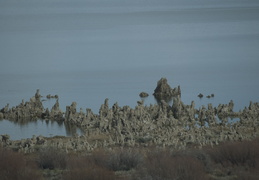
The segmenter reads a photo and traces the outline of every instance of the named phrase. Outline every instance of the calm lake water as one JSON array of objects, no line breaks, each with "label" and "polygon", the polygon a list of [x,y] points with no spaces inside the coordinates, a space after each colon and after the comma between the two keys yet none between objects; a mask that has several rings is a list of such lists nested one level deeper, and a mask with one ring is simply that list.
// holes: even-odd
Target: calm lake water
[{"label": "calm lake water", "polygon": [[30,138],[34,135],[38,136],[41,135],[45,137],[52,137],[57,135],[62,136],[66,136],[83,135],[85,134],[82,130],[74,126],[68,125],[63,123],[59,123],[54,121],[46,121],[40,120],[23,123],[12,122],[7,120],[0,120],[1,129],[1,134],[9,134],[12,140],[16,140]]},{"label": "calm lake water", "polygon": [[[19,104],[23,98],[27,102],[39,88],[42,96],[59,94],[61,107],[65,112],[65,107],[76,100],[79,108],[91,108],[96,114],[105,98],[109,98],[110,107],[116,102],[122,106],[127,105],[134,107],[140,99],[138,95],[143,91],[147,92],[151,95],[144,101],[147,105],[156,103],[152,95],[158,80],[165,76],[172,87],[180,85],[182,90],[182,99],[185,104],[190,104],[193,99],[196,104],[196,109],[211,102],[215,107],[220,103],[227,103],[232,99],[235,104],[235,110],[243,109],[251,101],[259,101],[259,49],[259,2],[255,0],[188,0],[184,1],[178,0],[72,0],[38,0],[8,1],[0,0],[0,109],[8,103],[12,106]],[[196,96],[200,93],[207,95],[214,93],[216,97],[209,99],[200,99]],[[37,133],[31,130],[35,125],[35,124],[20,128],[22,132]],[[44,107],[50,107],[54,104],[54,100],[44,101]],[[4,121],[0,121],[0,135],[5,128]],[[37,131],[46,124],[38,122]],[[18,125],[7,125],[11,130]],[[11,137],[17,135],[15,130]],[[58,131],[59,125],[53,131]]]}]

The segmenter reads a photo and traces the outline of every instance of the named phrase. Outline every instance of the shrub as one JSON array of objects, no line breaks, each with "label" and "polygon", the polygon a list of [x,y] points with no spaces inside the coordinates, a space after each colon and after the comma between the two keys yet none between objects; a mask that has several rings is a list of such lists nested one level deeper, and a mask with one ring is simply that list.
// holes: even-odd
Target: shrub
[{"label": "shrub", "polygon": [[242,142],[230,142],[224,143],[219,146],[209,150],[208,152],[215,163],[219,163],[220,164],[224,167],[233,166],[244,166],[250,168],[258,168],[259,166],[259,153],[258,148],[259,150],[259,145],[258,141],[246,141]]},{"label": "shrub", "polygon": [[116,150],[108,151],[98,150],[93,152],[91,156],[89,156],[89,161],[91,158],[91,162],[101,167],[104,167],[113,171],[127,171],[132,169],[135,168],[142,163],[143,159],[141,153],[136,150],[132,149],[114,149]]},{"label": "shrub", "polygon": [[213,148],[209,148],[207,151],[211,158],[217,171],[221,172],[221,177],[222,175],[227,176],[234,176],[239,180],[257,180],[259,176],[259,143],[258,139],[256,139],[252,141],[234,142],[225,142]]},{"label": "shrub", "polygon": [[109,158],[107,163],[108,167],[109,168],[114,171],[127,171],[132,169],[135,168],[142,163],[142,159],[143,159],[141,154],[135,150],[129,149],[122,149],[120,150],[116,150],[109,154]]},{"label": "shrub", "polygon": [[255,172],[257,171],[247,171],[241,170],[236,173],[237,174],[237,178],[235,179],[240,180],[258,180],[259,175],[259,171]]},{"label": "shrub", "polygon": [[38,162],[39,166],[44,169],[65,169],[67,165],[67,154],[64,152],[56,148],[51,147],[47,147],[45,148],[44,148],[39,151],[39,155]]},{"label": "shrub", "polygon": [[113,180],[115,179],[115,175],[114,172],[108,170],[101,167],[95,166],[91,166],[93,167],[86,167],[75,169],[71,169],[64,174],[63,179],[66,180],[72,180],[70,179],[77,180],[87,180],[85,179],[94,180]]},{"label": "shrub", "polygon": [[68,168],[67,172],[63,175],[64,180],[72,180],[70,179],[77,180],[83,180],[87,179],[92,180],[112,180],[116,179],[115,173],[109,170],[104,167],[96,165],[94,160],[92,156],[82,156],[80,157],[71,157],[68,161]]},{"label": "shrub", "polygon": [[172,155],[169,151],[165,150],[163,151],[158,151],[151,153],[148,154],[146,160],[145,164],[145,168],[142,168],[137,174],[137,179],[135,176],[135,179],[153,180],[172,180],[176,179],[181,180],[203,180],[207,179],[206,173],[205,173],[203,165],[199,160],[193,157],[185,155],[179,156],[172,156]]},{"label": "shrub", "polygon": [[99,150],[94,150],[96,151],[92,152],[91,156],[89,156],[89,160],[92,161],[90,162],[98,166],[108,169],[108,160],[110,155],[107,151],[98,149]]},{"label": "shrub", "polygon": [[211,159],[209,155],[205,150],[201,149],[197,149],[191,148],[192,149],[183,150],[185,151],[180,151],[172,152],[172,156],[175,157],[191,157],[197,160],[201,163],[203,164],[204,168],[205,171],[209,173],[212,169],[212,163]]},{"label": "shrub", "polygon": [[124,175],[119,175],[122,177],[117,176],[114,171],[126,171],[137,167],[142,161],[142,157],[139,152],[131,149],[125,150],[114,150],[109,152],[102,150],[98,150],[94,151],[91,155],[87,155],[71,156],[68,161],[67,165],[68,169],[64,176],[65,180],[71,179],[76,180],[86,179],[97,180],[104,180],[125,179]]},{"label": "shrub", "polygon": [[25,156],[19,153],[11,151],[12,150],[1,149],[0,147],[0,179],[3,180],[18,180],[16,179],[23,180],[37,180],[42,179],[42,177],[35,164],[26,160]]}]

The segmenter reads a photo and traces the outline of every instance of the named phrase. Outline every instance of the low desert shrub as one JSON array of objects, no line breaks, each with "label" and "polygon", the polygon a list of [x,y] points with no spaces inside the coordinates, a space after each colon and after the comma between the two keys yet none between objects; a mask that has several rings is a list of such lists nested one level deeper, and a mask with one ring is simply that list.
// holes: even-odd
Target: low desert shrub
[{"label": "low desert shrub", "polygon": [[235,179],[240,180],[258,180],[259,175],[259,171],[253,171],[255,170],[251,171],[245,171],[241,169],[242,170],[237,171],[239,170],[236,170],[236,176],[237,178]]},{"label": "low desert shrub", "polygon": [[91,156],[81,156],[77,157],[73,156],[75,157],[70,157],[68,161],[68,167],[67,171],[63,174],[63,179],[66,180],[72,180],[70,179],[77,180],[83,180],[87,179],[92,180],[115,180],[116,178],[114,172],[104,167],[96,165],[95,162],[94,158]]},{"label": "low desert shrub", "polygon": [[91,166],[93,167],[83,168],[75,169],[71,169],[64,174],[63,179],[66,180],[85,180],[89,179],[90,180],[116,180],[114,172],[108,170],[97,166]]},{"label": "low desert shrub", "polygon": [[173,157],[191,157],[197,160],[201,163],[203,164],[204,168],[204,169],[208,174],[212,169],[212,163],[211,159],[209,155],[204,149],[200,149],[190,148],[191,149],[187,149],[183,151],[175,151],[171,153]]},{"label": "low desert shrub", "polygon": [[135,178],[135,179],[154,180],[176,180],[174,179],[181,180],[204,180],[208,179],[204,170],[204,167],[202,163],[197,159],[193,157],[185,155],[177,156],[172,156],[172,155],[169,151],[165,150],[161,151],[159,151],[153,152],[148,154],[146,158],[144,168],[141,169],[137,174]]},{"label": "low desert shrub", "polygon": [[251,141],[233,142],[225,142],[216,147],[207,149],[207,151],[211,158],[214,163],[214,167],[219,171],[226,176],[233,175],[235,176],[237,180],[257,180],[259,176],[259,143],[258,139],[256,139]]},{"label": "low desert shrub", "polygon": [[137,167],[141,164],[143,159],[141,153],[140,154],[137,150],[129,149],[118,149],[120,150],[115,150],[110,153],[109,152],[109,157],[107,163],[108,168],[114,171],[127,171],[133,169]]},{"label": "low desert shrub", "polygon": [[217,147],[213,148],[208,151],[213,161],[220,164],[224,167],[233,166],[244,166],[250,168],[259,168],[259,153],[258,148],[259,150],[259,145],[258,141],[254,140],[254,141],[233,142],[227,142],[222,144]]},{"label": "low desert shrub", "polygon": [[141,154],[138,150],[129,148],[127,149],[115,149],[111,151],[97,150],[92,153],[91,156],[87,157],[90,159],[87,161],[90,161],[95,164],[101,167],[104,167],[113,171],[127,171],[135,168],[142,163],[143,159],[142,155]]},{"label": "low desert shrub", "polygon": [[109,153],[106,151],[102,149],[102,150],[100,149],[96,149],[98,150],[93,151],[91,155],[90,154],[89,159],[91,162],[92,163],[100,167],[107,168],[108,168],[108,161],[110,153]]},{"label": "low desert shrub", "polygon": [[25,156],[17,152],[14,152],[10,150],[2,149],[0,147],[0,179],[3,180],[18,180],[16,179],[23,180],[37,180],[42,179],[42,175],[41,174],[37,168],[36,164],[27,160]]},{"label": "low desert shrub", "polygon": [[38,162],[39,166],[44,169],[65,169],[67,165],[67,154],[64,152],[56,148],[50,147],[45,147],[39,151],[39,155]]},{"label": "low desert shrub", "polygon": [[136,168],[142,161],[142,157],[140,153],[134,150],[130,149],[120,149],[118,150],[106,151],[102,150],[98,150],[94,151],[91,155],[82,155],[72,156],[68,159],[67,166],[67,170],[64,174],[64,179],[67,180],[71,179],[76,180],[86,179],[97,180],[105,180],[126,179],[120,175],[115,175],[115,171],[127,171],[131,169]]}]

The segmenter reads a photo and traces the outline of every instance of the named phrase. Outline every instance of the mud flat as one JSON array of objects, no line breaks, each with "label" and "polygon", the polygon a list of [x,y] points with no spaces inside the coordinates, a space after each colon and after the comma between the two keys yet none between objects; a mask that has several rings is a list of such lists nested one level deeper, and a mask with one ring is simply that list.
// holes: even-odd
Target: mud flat
[{"label": "mud flat", "polygon": [[[35,94],[27,103],[23,101],[15,107],[9,107],[8,104],[0,110],[0,119],[5,119],[18,122],[27,121],[38,119],[60,121],[80,127],[86,132],[81,136],[67,137],[57,136],[49,138],[41,136],[33,136],[32,138],[13,141],[8,135],[0,135],[0,145],[6,147],[27,153],[34,152],[42,147],[51,146],[59,148],[67,152],[76,151],[91,151],[97,148],[130,147],[150,146],[167,147],[178,149],[184,149],[190,146],[200,148],[207,145],[215,146],[224,141],[237,141],[250,140],[258,137],[259,113],[259,102],[252,102],[246,107],[238,112],[233,112],[234,103],[232,100],[227,104],[220,104],[216,107],[209,105],[196,108],[194,100],[188,106],[181,101],[181,91],[180,86],[172,88],[167,83],[166,77],[158,81],[154,94],[158,101],[158,104],[150,105],[144,105],[143,101],[138,101],[134,108],[127,106],[120,107],[117,102],[110,107],[108,97],[101,106],[98,114],[94,114],[91,109],[77,109],[77,103],[73,102],[67,106],[65,112],[60,109],[58,95],[54,106],[50,109],[44,109],[39,89]],[[167,100],[172,100],[174,104],[168,105]],[[234,117],[239,120],[231,122]]]}]

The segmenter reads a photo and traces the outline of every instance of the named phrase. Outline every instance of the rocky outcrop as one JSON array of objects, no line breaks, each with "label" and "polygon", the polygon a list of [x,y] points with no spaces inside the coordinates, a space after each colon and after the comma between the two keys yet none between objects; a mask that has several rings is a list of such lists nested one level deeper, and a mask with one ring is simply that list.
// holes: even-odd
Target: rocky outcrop
[{"label": "rocky outcrop", "polygon": [[59,101],[57,98],[56,102],[53,107],[52,107],[50,112],[49,115],[48,119],[62,121],[64,120],[64,116],[63,116],[64,114],[62,110],[60,109],[59,105]]},{"label": "rocky outcrop", "polygon": [[[215,96],[212,92],[212,94],[206,96],[206,98],[213,98]],[[203,98],[203,94],[201,93],[199,93],[198,96],[199,98]]]},{"label": "rocky outcrop", "polygon": [[37,90],[36,95],[31,98],[29,102],[24,102],[24,99],[18,106],[10,108],[8,103],[4,108],[3,107],[0,111],[3,115],[4,120],[5,119],[17,121],[23,120],[27,120],[41,118],[44,111],[44,109],[43,105],[41,101],[41,96],[39,92],[39,90]]},{"label": "rocky outcrop", "polygon": [[41,119],[48,119],[61,121],[64,120],[64,114],[60,108],[58,99],[57,99],[55,104],[54,105],[51,109],[51,111],[50,112],[48,108],[45,110],[42,103],[41,97],[39,90],[37,90],[34,96],[27,102],[22,101],[18,106],[10,108],[8,103],[4,108],[3,107],[0,111],[0,119],[6,119],[14,121],[27,121]]},{"label": "rocky outcrop", "polygon": [[10,143],[10,136],[7,134],[3,134],[5,135],[0,135],[0,146],[3,146],[11,144]]},{"label": "rocky outcrop", "polygon": [[199,98],[202,98],[203,96],[202,92],[201,94],[200,92],[198,95]]},{"label": "rocky outcrop", "polygon": [[172,99],[172,97],[179,95],[181,95],[181,90],[179,85],[177,88],[172,89],[168,83],[167,84],[167,79],[165,78],[161,78],[157,83],[157,87],[155,89],[153,94],[158,101],[164,100],[168,102]]},{"label": "rocky outcrop", "polygon": [[149,96],[149,94],[145,92],[142,92],[138,95],[142,98],[144,98]]},{"label": "rocky outcrop", "polygon": [[[8,147],[15,147],[24,152],[33,152],[37,146],[56,146],[66,151],[78,151],[91,150],[102,147],[127,146],[156,146],[163,147],[167,146],[178,149],[182,149],[191,146],[201,147],[207,145],[214,146],[221,142],[229,140],[234,141],[241,141],[245,139],[253,139],[259,135],[258,127],[259,125],[259,103],[250,102],[249,106],[238,112],[234,112],[234,102],[231,101],[227,104],[219,104],[216,108],[211,104],[196,108],[194,100],[189,105],[182,102],[179,89],[178,93],[174,93],[173,99],[173,104],[169,105],[163,98],[160,103],[147,106],[140,100],[135,107],[123,106],[122,108],[117,102],[109,107],[109,100],[105,99],[99,110],[99,114],[95,114],[89,109],[84,110],[81,108],[78,112],[76,101],[66,108],[65,114],[60,110],[58,98],[50,111],[48,109],[44,110],[40,100],[40,96],[38,90],[33,98],[31,98],[30,102],[22,103],[16,107],[10,109],[8,105],[1,110],[3,118],[11,118],[18,119],[22,117],[33,118],[43,117],[43,119],[63,120],[67,123],[76,125],[84,129],[85,135],[80,137],[78,136],[67,138],[53,138],[35,137],[28,140],[12,141],[7,137],[2,135],[0,139],[1,144]],[[167,83],[163,78],[159,84],[165,84],[160,86],[161,92],[169,92]],[[235,117],[235,121],[231,120]]]},{"label": "rocky outcrop", "polygon": [[48,99],[52,99],[53,98],[58,99],[59,98],[58,95],[53,95],[49,94],[45,97]]},{"label": "rocky outcrop", "polygon": [[[106,142],[106,145],[115,145],[130,146],[143,145],[147,146],[151,145],[168,146],[183,148],[190,144],[198,144],[199,146],[210,145],[215,145],[226,140],[237,140],[251,138],[255,137],[258,133],[254,131],[254,125],[258,123],[258,119],[252,120],[255,121],[247,126],[241,126],[240,121],[232,123],[227,118],[239,117],[243,117],[242,113],[233,112],[233,101],[225,105],[220,105],[217,108],[212,106],[212,104],[208,104],[208,108],[204,106],[196,110],[194,101],[189,105],[185,105],[181,100],[180,96],[178,96],[173,99],[173,105],[171,106],[162,100],[160,104],[156,105],[144,106],[141,102],[133,109],[127,106],[120,107],[116,102],[110,109],[108,105],[108,98],[101,107],[98,115],[94,115],[91,113],[92,118],[87,121],[88,123],[92,122],[93,126],[83,126],[88,130],[92,132],[97,131],[101,134],[106,134],[109,138],[109,142]],[[244,111],[251,116],[254,117],[259,109],[259,107],[251,103],[249,110]],[[219,115],[225,114],[223,119],[219,119]],[[75,122],[83,122],[79,120]]]}]

